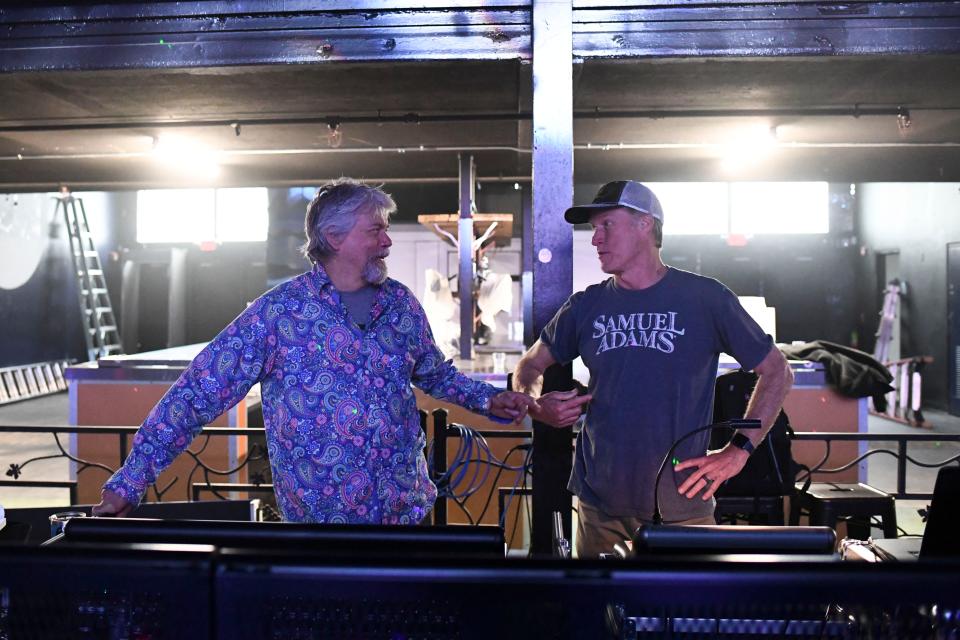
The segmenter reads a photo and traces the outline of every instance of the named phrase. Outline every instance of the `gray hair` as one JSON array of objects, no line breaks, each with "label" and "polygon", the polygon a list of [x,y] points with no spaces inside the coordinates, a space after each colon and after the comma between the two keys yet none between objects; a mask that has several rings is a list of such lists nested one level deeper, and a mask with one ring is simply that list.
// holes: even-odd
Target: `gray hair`
[{"label": "gray hair", "polygon": [[344,177],[321,187],[307,208],[305,223],[306,242],[301,248],[302,253],[314,264],[336,253],[327,240],[327,235],[342,236],[350,232],[356,223],[358,215],[371,214],[378,216],[386,223],[390,215],[396,211],[396,205],[391,196],[378,187],[369,186],[357,180]]},{"label": "gray hair", "polygon": [[649,217],[653,223],[652,234],[656,248],[662,248],[663,224],[661,220],[647,213],[641,212],[633,212],[640,220],[644,217]]}]

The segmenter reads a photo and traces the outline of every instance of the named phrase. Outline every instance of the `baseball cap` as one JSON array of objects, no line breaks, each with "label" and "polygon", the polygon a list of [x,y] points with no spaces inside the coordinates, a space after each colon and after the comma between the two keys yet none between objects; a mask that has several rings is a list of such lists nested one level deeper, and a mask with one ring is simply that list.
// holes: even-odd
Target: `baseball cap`
[{"label": "baseball cap", "polygon": [[564,216],[566,221],[572,224],[588,223],[591,213],[601,210],[623,207],[647,214],[663,222],[663,214],[661,205],[657,197],[649,188],[638,182],[628,180],[610,182],[602,186],[591,204],[572,207],[566,210]]}]

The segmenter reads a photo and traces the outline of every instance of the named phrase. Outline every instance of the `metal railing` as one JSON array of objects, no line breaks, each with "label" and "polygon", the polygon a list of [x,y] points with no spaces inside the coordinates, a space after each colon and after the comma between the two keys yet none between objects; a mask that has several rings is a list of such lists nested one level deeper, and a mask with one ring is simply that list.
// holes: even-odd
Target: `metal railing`
[{"label": "metal railing", "polygon": [[[65,488],[70,489],[70,504],[77,504],[77,481],[54,481],[21,479],[27,467],[36,461],[64,458],[77,464],[76,476],[92,468],[100,469],[111,476],[115,471],[111,466],[73,456],[66,448],[60,438],[62,434],[77,435],[118,435],[118,449],[121,461],[126,458],[129,448],[129,437],[136,433],[140,426],[20,425],[0,425],[0,433],[51,434],[59,453],[51,455],[36,456],[21,462],[0,461],[0,468],[6,467],[5,475],[14,479],[0,482],[0,487]],[[196,501],[198,492],[193,483],[194,473],[203,473],[204,482],[199,484],[203,487],[210,487],[214,494],[221,499],[226,497],[218,493],[217,484],[211,480],[211,476],[229,476],[247,467],[252,462],[267,459],[266,449],[256,442],[252,445],[241,463],[229,469],[217,469],[204,462],[202,456],[212,437],[264,435],[265,429],[255,427],[241,428],[205,426],[193,441],[193,447],[186,450],[181,454],[191,457],[195,463],[187,475],[186,486],[187,500]],[[176,476],[163,488],[153,485],[156,501],[160,502],[181,477]],[[250,486],[257,487],[267,484],[267,480],[255,473]]]},{"label": "metal railing", "polygon": [[[936,462],[924,462],[911,457],[907,451],[909,443],[934,442],[947,442],[960,443],[960,434],[935,434],[931,433],[909,434],[841,433],[809,432],[795,432],[791,438],[795,441],[823,441],[825,445],[825,452],[822,458],[810,468],[809,475],[816,473],[822,474],[839,473],[847,470],[868,458],[879,455],[891,455],[897,459],[896,482],[896,492],[888,492],[896,499],[921,500],[932,498],[932,492],[907,492],[906,487],[907,463],[924,468],[938,468],[959,460],[960,453]],[[873,449],[838,467],[823,468],[831,453],[831,443],[836,442],[892,442],[896,443],[896,450],[882,449]]]},{"label": "metal railing", "polygon": [[[909,444],[941,442],[960,443],[960,434],[936,434],[932,433],[896,434],[810,432],[796,432],[792,439],[798,442],[820,441],[824,443],[824,455],[810,470],[810,474],[831,474],[845,471],[870,457],[888,455],[896,459],[896,490],[890,494],[897,499],[920,500],[932,498],[932,492],[911,492],[906,489],[908,465],[924,468],[937,468],[960,461],[960,452],[935,462],[926,462],[909,455]],[[121,461],[128,453],[128,438],[138,430],[138,426],[5,425],[0,425],[0,433],[52,434],[59,453],[53,455],[37,456],[21,462],[0,461],[0,468],[6,467],[5,475],[13,479],[0,481],[0,487],[61,488],[69,490],[72,505],[76,501],[77,489],[76,480],[60,481],[22,478],[28,466],[39,460],[65,458],[77,464],[77,475],[95,467],[111,474],[116,470],[104,464],[70,455],[59,437],[64,434],[117,435]],[[257,474],[246,484],[217,483],[210,476],[224,477],[238,472],[252,462],[266,459],[267,455],[263,447],[255,443],[240,464],[228,469],[217,469],[205,463],[201,455],[212,437],[264,435],[264,428],[208,427],[203,429],[194,441],[194,447],[183,452],[194,459],[194,463],[186,482],[188,500],[197,501],[201,492],[210,492],[223,499],[222,491],[249,491],[266,492],[271,485]],[[461,436],[463,425],[447,423],[445,410],[433,411],[434,425],[431,477],[437,479],[448,472],[447,440]],[[825,467],[834,442],[895,443],[895,449],[872,448],[843,465],[831,468]],[[495,430],[471,430],[475,435],[493,439],[499,438],[530,439],[531,432],[524,429],[499,429]],[[437,523],[447,523],[446,500],[437,500],[435,514]],[[162,488],[153,486],[158,502],[180,478],[178,476]],[[203,474],[203,482],[193,483],[193,475],[199,471]],[[426,414],[421,411],[421,426],[426,430]],[[466,461],[472,464],[481,464],[476,461]]]}]

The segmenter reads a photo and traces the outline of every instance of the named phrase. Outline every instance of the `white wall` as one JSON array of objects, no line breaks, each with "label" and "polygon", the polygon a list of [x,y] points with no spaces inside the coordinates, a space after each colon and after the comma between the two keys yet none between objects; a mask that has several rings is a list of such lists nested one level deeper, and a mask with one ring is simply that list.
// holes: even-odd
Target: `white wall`
[{"label": "white wall", "polygon": [[899,251],[899,274],[907,284],[906,294],[901,301],[901,324],[900,345],[901,357],[933,356],[934,360],[923,372],[923,403],[928,406],[946,408],[950,394],[947,364],[960,355],[948,353],[947,344],[948,335],[946,258],[948,242],[960,242],[960,183],[871,183],[858,185],[860,220],[859,230],[863,273],[863,315],[870,320],[864,328],[872,331],[876,326],[877,310],[874,297],[878,288],[875,269],[877,252]]},{"label": "white wall", "polygon": [[[427,269],[432,268],[448,278],[453,277],[451,283],[453,291],[457,288],[456,276],[459,267],[457,250],[421,225],[409,224],[391,225],[389,235],[394,243],[387,261],[390,276],[411,288],[419,300],[423,301],[426,282],[425,274]],[[521,271],[521,240],[515,237],[509,247],[491,248],[486,253],[491,271],[519,277]],[[509,321],[522,322],[522,301],[519,281],[513,283],[513,298]],[[511,342],[507,326],[499,324],[491,344],[506,345]]]}]

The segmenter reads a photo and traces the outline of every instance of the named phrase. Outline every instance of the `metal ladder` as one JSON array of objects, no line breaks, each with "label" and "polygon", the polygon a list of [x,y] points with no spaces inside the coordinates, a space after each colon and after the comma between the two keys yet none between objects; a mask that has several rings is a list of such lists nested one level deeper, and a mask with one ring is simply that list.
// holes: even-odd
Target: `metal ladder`
[{"label": "metal ladder", "polygon": [[88,360],[92,361],[108,355],[123,353],[115,314],[110,299],[102,266],[89,227],[82,198],[76,198],[64,191],[57,199],[57,209],[62,208],[71,247],[71,255],[78,284],[79,304],[83,321]]},{"label": "metal ladder", "polygon": [[67,360],[63,360],[0,368],[0,405],[35,397],[59,392],[68,389],[64,376],[64,371],[69,364]]},{"label": "metal ladder", "polygon": [[897,320],[900,297],[903,287],[899,279],[890,281],[885,289],[883,307],[880,313],[880,320],[876,336],[876,341],[873,357],[881,363],[887,362],[890,344],[893,338],[893,325]]}]

